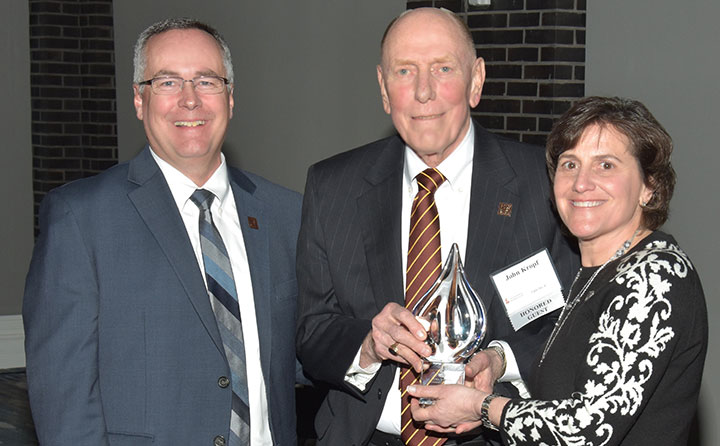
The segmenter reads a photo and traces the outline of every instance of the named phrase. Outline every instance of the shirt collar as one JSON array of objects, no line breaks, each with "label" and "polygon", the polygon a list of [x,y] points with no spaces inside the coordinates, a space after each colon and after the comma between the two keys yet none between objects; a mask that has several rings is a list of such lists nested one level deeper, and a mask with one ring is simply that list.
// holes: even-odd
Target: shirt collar
[{"label": "shirt collar", "polygon": [[[446,182],[452,187],[457,181],[464,169],[472,165],[474,150],[474,127],[472,121],[464,138],[455,150],[444,160],[436,168],[446,177]],[[422,160],[410,147],[406,145],[405,150],[404,177],[404,181],[406,185],[411,185],[418,174],[429,167]]]},{"label": "shirt collar", "polygon": [[229,192],[229,183],[227,166],[224,154],[221,153],[221,164],[206,182],[200,188],[190,179],[177,169],[158,156],[151,148],[151,153],[163,174],[169,187],[174,200],[179,210],[182,210],[189,201],[190,197],[195,190],[201,188],[211,191],[217,198],[213,203],[213,209],[216,202],[219,207],[215,209],[221,211],[226,200],[230,196]]}]

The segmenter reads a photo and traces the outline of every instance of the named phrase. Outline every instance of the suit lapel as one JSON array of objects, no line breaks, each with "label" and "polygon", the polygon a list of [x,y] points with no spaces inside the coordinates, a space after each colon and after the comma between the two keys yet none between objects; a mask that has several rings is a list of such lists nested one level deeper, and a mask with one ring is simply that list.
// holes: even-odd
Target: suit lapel
[{"label": "suit lapel", "polygon": [[[253,194],[256,188],[254,183],[240,171],[229,168],[230,183],[238,212],[239,223],[241,228],[251,276],[258,335],[260,346],[261,366],[266,382],[269,382],[269,367],[272,348],[272,307],[269,299],[272,295],[271,288],[272,280],[270,268],[269,249],[269,235],[271,231],[272,221],[265,217],[266,204],[256,198]],[[250,226],[249,219],[253,219],[257,224]]]},{"label": "suit lapel", "polygon": [[224,354],[223,346],[201,273],[185,227],[165,179],[150,153],[150,149],[146,147],[139,155],[130,162],[128,180],[138,186],[128,194],[130,199],[167,258],[175,272],[199,318],[218,349]]},{"label": "suit lapel", "polygon": [[[489,279],[489,273],[497,269],[496,265],[507,257],[507,252],[513,241],[513,228],[515,224],[519,203],[518,187],[516,175],[501,148],[497,138],[481,127],[475,125],[475,143],[473,161],[472,185],[465,267],[470,282],[483,299],[488,310],[495,300],[490,297],[495,293]],[[513,206],[510,216],[503,215],[499,210],[502,202]]]},{"label": "suit lapel", "polygon": [[402,305],[404,300],[401,242],[401,221],[403,145],[399,137],[390,139],[365,177],[369,187],[358,199],[358,207],[371,285],[378,311],[388,303],[392,301]]}]

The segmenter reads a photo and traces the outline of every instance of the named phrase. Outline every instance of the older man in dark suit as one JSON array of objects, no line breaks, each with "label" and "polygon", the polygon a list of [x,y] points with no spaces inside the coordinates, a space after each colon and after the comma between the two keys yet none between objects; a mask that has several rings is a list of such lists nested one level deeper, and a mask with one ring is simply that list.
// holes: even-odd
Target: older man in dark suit
[{"label": "older man in dark suit", "polygon": [[28,391],[38,437],[42,445],[296,445],[294,391],[296,366],[294,336],[296,293],[295,250],[300,218],[300,195],[251,174],[227,166],[221,149],[234,104],[232,62],[227,44],[212,27],[189,19],[171,19],[152,25],[139,36],[135,51],[134,102],[138,118],[143,121],[149,144],[138,156],[99,175],[55,189],[44,200],[40,217],[41,229],[27,279],[23,311],[26,333]]},{"label": "older man in dark suit", "polygon": [[[384,109],[391,116],[398,134],[312,165],[308,175],[298,250],[299,309],[297,339],[298,355],[308,375],[331,386],[315,422],[319,445],[443,444],[446,438],[436,438],[408,419],[410,410],[402,410],[400,382],[410,373],[405,367],[420,370],[422,357],[429,353],[424,330],[405,306],[428,288],[437,275],[437,269],[453,243],[459,244],[469,281],[487,305],[489,325],[487,341],[494,340],[493,347],[475,356],[469,379],[519,378],[527,372],[554,321],[542,318],[515,332],[489,277],[491,273],[547,247],[565,284],[578,261],[561,232],[551,206],[543,149],[497,137],[471,121],[470,109],[479,103],[485,76],[483,59],[476,58],[473,42],[464,24],[449,11],[425,8],[406,12],[390,24],[383,39],[381,63],[377,70]],[[435,215],[427,224],[416,214]],[[435,201],[426,208],[418,207],[425,200]],[[458,438],[447,443],[463,443]],[[480,438],[472,444],[485,444]]]}]

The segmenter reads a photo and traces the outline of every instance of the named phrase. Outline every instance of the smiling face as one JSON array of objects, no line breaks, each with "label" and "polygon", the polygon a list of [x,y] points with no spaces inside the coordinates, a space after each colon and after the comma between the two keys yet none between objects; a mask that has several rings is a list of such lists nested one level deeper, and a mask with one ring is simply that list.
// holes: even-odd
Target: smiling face
[{"label": "smiling face", "polygon": [[388,32],[383,49],[382,63],[377,69],[384,110],[391,115],[394,126],[407,145],[411,147],[428,166],[435,167],[450,154],[461,142],[470,125],[470,108],[478,105],[485,76],[483,60],[475,55],[458,24],[445,13],[436,9],[429,8],[414,10],[400,17]]},{"label": "smiling face", "polygon": [[[144,86],[142,93],[138,85],[134,86],[134,103],[138,119],[142,120],[150,146],[158,156],[185,174],[199,185],[203,184],[221,163],[220,153],[234,104],[231,91],[224,91],[219,94],[197,94],[190,83],[185,83],[181,92],[173,95],[155,95],[149,86]],[[219,45],[208,33],[196,29],[169,30],[154,36],[147,42],[145,79],[166,75],[178,76],[188,80],[201,75],[213,75],[222,77],[226,75]]]},{"label": "smiling face", "polygon": [[[558,211],[564,223],[579,240],[584,265],[598,264],[608,259],[641,225],[642,210],[640,205],[651,199],[652,191],[645,183],[639,163],[631,151],[627,138],[612,127],[594,124],[586,128],[577,144],[559,155],[554,181],[554,192]],[[602,260],[591,260],[592,255]]]}]

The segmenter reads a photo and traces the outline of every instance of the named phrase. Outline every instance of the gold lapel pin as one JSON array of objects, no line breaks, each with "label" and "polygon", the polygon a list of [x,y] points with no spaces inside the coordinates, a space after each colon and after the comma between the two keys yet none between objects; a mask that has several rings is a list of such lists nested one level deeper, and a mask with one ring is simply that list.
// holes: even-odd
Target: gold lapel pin
[{"label": "gold lapel pin", "polygon": [[248,217],[248,223],[250,228],[255,229],[259,229],[258,223],[256,218],[254,217]]},{"label": "gold lapel pin", "polygon": [[497,214],[501,216],[510,217],[511,217],[512,213],[512,203],[510,203],[500,202],[498,205],[498,209]]}]

